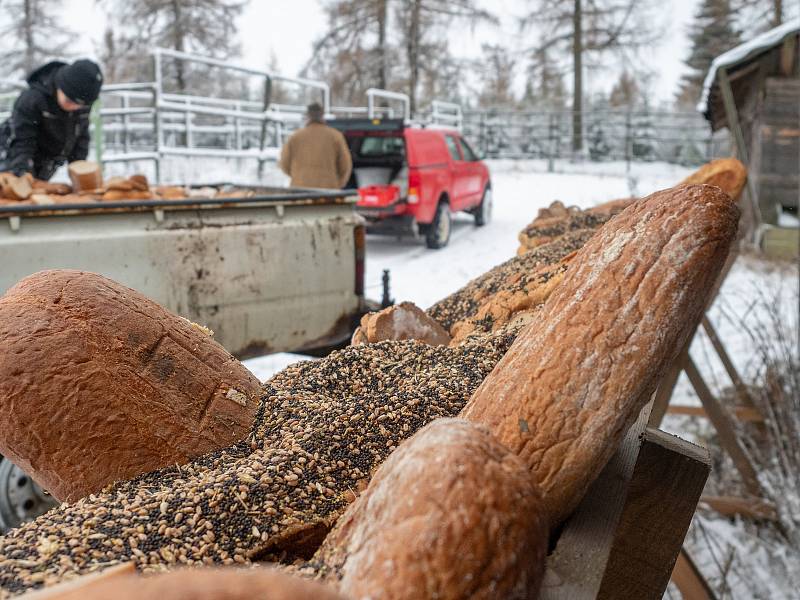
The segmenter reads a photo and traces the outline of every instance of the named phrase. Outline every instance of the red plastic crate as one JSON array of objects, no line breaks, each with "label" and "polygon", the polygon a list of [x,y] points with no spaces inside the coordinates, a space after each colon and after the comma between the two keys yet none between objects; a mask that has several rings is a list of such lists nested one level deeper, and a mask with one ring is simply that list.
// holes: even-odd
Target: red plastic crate
[{"label": "red plastic crate", "polygon": [[400,190],[398,186],[394,185],[372,185],[364,187],[358,189],[359,199],[357,206],[368,207],[385,207],[397,201],[400,195]]}]

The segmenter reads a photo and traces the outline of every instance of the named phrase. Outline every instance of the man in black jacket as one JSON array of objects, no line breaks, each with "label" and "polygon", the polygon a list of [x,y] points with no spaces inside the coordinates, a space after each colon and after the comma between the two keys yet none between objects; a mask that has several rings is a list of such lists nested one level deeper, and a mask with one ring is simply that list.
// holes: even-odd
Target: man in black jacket
[{"label": "man in black jacket", "polygon": [[46,64],[31,73],[27,80],[29,88],[21,93],[15,103],[10,118],[0,126],[0,171],[10,171],[17,175],[31,173],[36,179],[49,180],[59,166],[67,162],[86,159],[89,147],[89,113],[92,103],[98,98],[103,80],[100,68],[93,61],[83,59],[70,64],[54,61]]}]

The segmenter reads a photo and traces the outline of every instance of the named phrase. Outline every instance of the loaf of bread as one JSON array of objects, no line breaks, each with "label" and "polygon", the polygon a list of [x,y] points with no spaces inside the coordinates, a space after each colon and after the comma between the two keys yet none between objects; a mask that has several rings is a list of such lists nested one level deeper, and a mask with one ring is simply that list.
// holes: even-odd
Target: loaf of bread
[{"label": "loaf of bread", "polygon": [[0,187],[3,197],[13,200],[25,200],[29,198],[33,191],[31,183],[32,178],[24,176],[19,177],[11,173],[0,173]]},{"label": "loaf of bread", "polygon": [[68,171],[72,186],[75,192],[81,192],[101,189],[103,185],[102,171],[100,165],[96,162],[85,160],[78,160],[69,164]]},{"label": "loaf of bread", "polygon": [[598,231],[575,256],[562,283],[543,306],[541,322],[524,330],[461,412],[463,417],[485,425],[529,466],[544,498],[551,525],[555,525],[571,512],[608,459],[652,392],[663,370],[671,363],[699,321],[710,290],[727,255],[736,230],[739,211],[728,195],[713,186],[689,185],[658,192],[632,205]]},{"label": "loaf of bread", "polygon": [[595,229],[634,202],[634,197],[610,201],[583,211],[577,207],[566,207],[559,201],[554,201],[549,207],[540,209],[535,219],[519,233],[518,238],[521,244],[516,254],[521,255],[540,245],[548,243],[569,232],[582,229]]},{"label": "loaf of bread", "polygon": [[352,339],[352,344],[369,343],[375,343],[386,340],[406,340],[413,339],[431,345],[447,345],[450,341],[450,336],[439,323],[411,302],[404,302],[373,313],[369,313],[363,316],[359,326],[354,333]]},{"label": "loaf of bread", "polygon": [[56,183],[40,180],[34,180],[32,184],[34,192],[50,195],[62,195],[71,194],[73,190],[70,185],[61,183]]},{"label": "loaf of bread", "polygon": [[178,463],[238,441],[249,433],[258,403],[260,385],[256,378],[207,334],[137,292],[97,274],[68,270],[44,271],[25,278],[0,298],[0,450],[59,500],[74,500],[116,481]]},{"label": "loaf of bread", "polygon": [[188,197],[185,188],[177,186],[163,186],[155,188],[155,192],[158,197],[165,200],[173,200],[184,199]]},{"label": "loaf of bread", "polygon": [[104,186],[107,191],[113,190],[124,191],[128,192],[134,189],[133,183],[128,179],[124,177],[119,176],[115,176],[110,178],[106,181]]},{"label": "loaf of bread", "polygon": [[390,600],[494,598],[508,600],[537,598],[549,536],[539,493],[523,463],[484,429],[458,419],[439,419],[426,426],[392,453],[376,473],[366,491],[352,504],[326,539],[315,557],[332,581],[338,581],[340,593],[352,599]]},{"label": "loaf of bread", "polygon": [[236,569],[232,568],[203,568],[199,569],[186,569],[160,574],[150,575],[122,574],[110,577],[88,575],[60,585],[23,595],[19,600],[338,600],[344,600],[332,587],[309,581],[269,568]]},{"label": "loaf of bread", "polygon": [[104,193],[101,198],[104,201],[115,201],[138,200],[149,200],[153,199],[153,194],[148,191],[135,190],[131,185],[131,190],[114,189],[110,189]]},{"label": "loaf of bread", "polygon": [[132,184],[134,189],[142,191],[147,191],[150,189],[148,180],[146,176],[142,174],[134,174],[128,179]]},{"label": "loaf of bread", "polygon": [[726,192],[734,201],[738,199],[747,181],[747,170],[743,163],[735,158],[723,158],[706,163],[690,176],[683,180],[682,184],[706,184],[716,186]]}]

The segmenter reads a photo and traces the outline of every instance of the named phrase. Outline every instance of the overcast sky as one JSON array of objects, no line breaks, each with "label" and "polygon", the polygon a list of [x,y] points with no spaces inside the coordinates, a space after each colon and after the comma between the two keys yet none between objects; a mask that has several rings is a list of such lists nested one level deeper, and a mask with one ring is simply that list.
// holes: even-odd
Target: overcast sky
[{"label": "overcast sky", "polygon": [[[287,75],[296,75],[309,58],[313,40],[324,32],[326,24],[318,0],[250,0],[240,22],[240,31],[243,54],[237,62],[249,67],[265,68],[271,52],[275,55],[280,72]],[[687,29],[698,0],[670,0],[661,12],[663,34],[660,44],[642,52],[641,58],[651,65],[655,73],[653,84],[657,97],[654,102],[671,100],[676,88],[677,82],[684,71],[683,61],[688,53]],[[475,57],[480,54],[481,44],[487,42],[498,42],[518,48],[524,47],[526,40],[520,39],[514,18],[525,11],[526,0],[483,0],[483,4],[501,19],[500,27],[481,26],[473,32],[466,27],[460,27],[451,35],[450,44],[453,54],[464,57]],[[64,23],[81,36],[75,51],[90,56],[94,56],[105,27],[105,14],[96,7],[95,0],[64,0]],[[589,89],[602,89],[607,91],[618,77],[619,69],[612,66],[599,72],[587,73]]]}]

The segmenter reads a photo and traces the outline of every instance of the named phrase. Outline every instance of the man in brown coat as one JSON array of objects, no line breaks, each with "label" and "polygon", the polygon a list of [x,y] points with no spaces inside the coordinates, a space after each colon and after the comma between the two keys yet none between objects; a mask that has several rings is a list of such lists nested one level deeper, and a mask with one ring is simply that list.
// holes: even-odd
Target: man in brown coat
[{"label": "man in brown coat", "polygon": [[342,133],[324,124],[324,115],[322,107],[316,102],[307,107],[307,125],[291,135],[283,147],[280,162],[280,168],[291,177],[291,186],[296,187],[341,189],[349,179],[352,167],[352,161],[349,149]]}]

